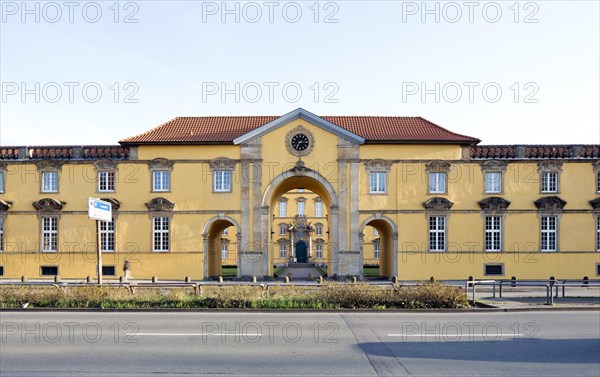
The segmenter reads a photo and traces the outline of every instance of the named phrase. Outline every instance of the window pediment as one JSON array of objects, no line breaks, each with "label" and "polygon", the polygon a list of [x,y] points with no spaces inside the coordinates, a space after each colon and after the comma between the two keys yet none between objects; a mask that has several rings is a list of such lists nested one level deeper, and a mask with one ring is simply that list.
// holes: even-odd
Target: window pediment
[{"label": "window pediment", "polygon": [[389,171],[391,168],[392,163],[393,162],[380,159],[373,159],[375,160],[370,160],[366,162],[365,163],[365,168],[368,172],[375,171]]},{"label": "window pediment", "polygon": [[428,210],[448,210],[452,207],[454,203],[447,199],[442,197],[434,197],[429,199],[423,203],[424,208]]},{"label": "window pediment", "polygon": [[221,157],[212,160],[209,162],[211,170],[214,171],[233,171],[235,168],[235,164],[236,164],[234,160],[225,157]]},{"label": "window pediment", "polygon": [[597,198],[589,201],[589,202],[593,209],[598,210],[600,210],[600,197]]},{"label": "window pediment", "polygon": [[562,170],[562,163],[558,161],[542,161],[538,163],[538,171],[541,172],[561,172]]},{"label": "window pediment", "polygon": [[165,198],[159,197],[153,199],[145,204],[147,207],[149,211],[155,212],[159,212],[172,211],[174,207],[175,204],[167,199]]},{"label": "window pediment", "polygon": [[562,211],[567,202],[563,200],[557,196],[551,196],[547,197],[541,198],[533,202],[538,210],[551,212],[554,211]]},{"label": "window pediment", "polygon": [[41,211],[48,212],[52,212],[61,211],[64,205],[66,205],[66,202],[61,202],[57,200],[50,198],[44,198],[37,201],[32,203],[32,204],[36,210]]},{"label": "window pediment", "polygon": [[504,172],[507,168],[507,164],[505,161],[497,160],[490,160],[483,162],[481,166],[483,171],[486,172]]},{"label": "window pediment", "polygon": [[446,161],[438,160],[433,160],[435,161],[431,161],[425,165],[427,173],[428,172],[443,172],[448,173],[450,169],[450,163]]},{"label": "window pediment", "polygon": [[51,160],[43,160],[36,163],[37,170],[41,172],[44,171],[61,171],[63,163],[59,161]]},{"label": "window pediment", "polygon": [[148,162],[148,166],[150,170],[166,170],[170,171],[174,169],[173,168],[174,162],[164,158],[156,158]]},{"label": "window pediment", "polygon": [[111,203],[112,210],[117,210],[119,209],[121,204],[117,199],[109,198],[100,198],[100,200],[105,201]]},{"label": "window pediment", "polygon": [[511,203],[511,202],[504,199],[500,197],[490,197],[485,199],[478,202],[480,208],[484,211],[505,211]]},{"label": "window pediment", "polygon": [[99,160],[93,163],[94,166],[97,171],[115,171],[117,167],[116,163],[114,161],[107,159],[102,159],[104,160]]},{"label": "window pediment", "polygon": [[12,202],[1,200],[0,201],[0,211],[4,212],[9,210],[12,205]]}]

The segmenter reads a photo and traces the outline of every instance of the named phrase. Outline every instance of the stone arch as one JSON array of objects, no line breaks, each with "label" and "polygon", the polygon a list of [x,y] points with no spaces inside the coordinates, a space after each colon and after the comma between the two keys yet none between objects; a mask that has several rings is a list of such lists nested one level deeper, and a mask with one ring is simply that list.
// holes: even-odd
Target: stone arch
[{"label": "stone arch", "polygon": [[226,215],[220,214],[209,219],[205,224],[203,228],[203,261],[204,259],[203,274],[205,280],[216,276],[220,276],[222,264],[220,243],[221,245],[221,235],[224,229],[230,226],[234,226],[236,230],[237,244],[237,275],[240,276],[240,251],[242,243],[241,226],[234,218]]},{"label": "stone arch", "polygon": [[300,160],[295,167],[280,174],[273,179],[266,188],[263,194],[261,205],[261,228],[262,256],[263,264],[262,269],[266,275],[272,275],[272,267],[271,258],[273,255],[273,251],[269,252],[272,248],[271,235],[270,229],[272,220],[270,215],[271,209],[282,195],[291,190],[297,188],[303,188],[312,191],[320,197],[325,204],[325,209],[329,216],[328,220],[330,229],[329,250],[328,254],[330,269],[330,275],[337,275],[338,271],[338,252],[337,248],[339,236],[339,226],[338,197],[335,189],[331,183],[322,175],[316,171],[305,167]]},{"label": "stone arch", "polygon": [[394,221],[388,217],[378,213],[365,219],[361,224],[359,228],[360,243],[361,265],[364,257],[363,249],[364,247],[364,228],[369,225],[378,230],[380,241],[380,267],[379,265],[380,276],[390,278],[393,276],[398,276],[398,229]]}]

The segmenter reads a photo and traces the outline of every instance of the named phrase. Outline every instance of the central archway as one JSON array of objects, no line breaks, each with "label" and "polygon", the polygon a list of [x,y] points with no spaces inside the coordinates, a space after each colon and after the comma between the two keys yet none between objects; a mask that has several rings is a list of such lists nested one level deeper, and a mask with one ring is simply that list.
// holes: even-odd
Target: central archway
[{"label": "central archway", "polygon": [[273,242],[271,242],[271,235],[272,221],[271,212],[279,198],[288,191],[301,188],[311,191],[316,194],[322,199],[327,215],[329,224],[328,261],[328,273],[330,276],[338,274],[338,254],[339,226],[338,197],[332,184],[318,172],[305,167],[300,161],[294,168],[284,172],[277,176],[269,183],[263,195],[261,206],[261,224],[262,244],[265,245],[263,259],[263,269],[268,275],[272,276],[273,272],[273,259],[274,251]]}]

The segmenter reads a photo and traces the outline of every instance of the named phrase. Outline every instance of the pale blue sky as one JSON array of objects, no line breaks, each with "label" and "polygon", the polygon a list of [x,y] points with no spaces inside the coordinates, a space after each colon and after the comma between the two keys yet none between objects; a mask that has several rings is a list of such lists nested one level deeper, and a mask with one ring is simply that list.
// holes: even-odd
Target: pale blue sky
[{"label": "pale blue sky", "polygon": [[[32,14],[23,13],[21,1],[2,1],[0,72],[2,88],[0,123],[0,145],[83,144],[113,144],[123,138],[138,134],[177,116],[232,115],[282,115],[300,106],[318,115],[392,115],[421,116],[457,132],[481,138],[484,144],[529,143],[600,143],[600,57],[599,1],[541,1],[475,2],[472,23],[465,2],[427,2],[428,9],[435,11],[422,22],[423,2],[382,1],[378,2],[354,1],[318,2],[318,23],[314,23],[315,1],[275,2],[272,23],[267,2],[227,2],[229,8],[239,7],[239,23],[232,14],[221,20],[222,2],[179,1],[145,1],[121,2],[116,24],[114,1],[76,2],[71,23],[68,8],[62,0],[55,3],[28,1]],[[219,92],[221,83],[233,91],[222,100]],[[132,13],[138,23],[123,23],[125,16]],[[126,103],[124,96],[138,90],[131,98],[138,103]],[[115,82],[120,83],[119,98],[115,104]],[[88,83],[88,99],[82,95],[82,87]],[[103,92],[93,104],[96,86]],[[235,83],[239,83],[239,103],[235,97]],[[337,23],[323,22],[329,13]],[[73,99],[69,100],[69,85],[74,88]],[[423,87],[432,91],[422,99]],[[34,100],[39,82],[39,104]],[[269,87],[274,88],[272,103],[269,97]],[[24,86],[32,92],[21,97]],[[473,102],[469,98],[469,87],[473,88]],[[62,90],[62,97],[57,100],[56,89]],[[263,14],[255,23],[257,9]],[[495,92],[498,87],[503,91],[499,98]],[[287,98],[281,90],[287,84]],[[256,96],[257,84],[263,96]],[[95,17],[98,6],[103,15]],[[295,17],[298,7],[303,15]],[[457,87],[463,94],[457,98]]]}]

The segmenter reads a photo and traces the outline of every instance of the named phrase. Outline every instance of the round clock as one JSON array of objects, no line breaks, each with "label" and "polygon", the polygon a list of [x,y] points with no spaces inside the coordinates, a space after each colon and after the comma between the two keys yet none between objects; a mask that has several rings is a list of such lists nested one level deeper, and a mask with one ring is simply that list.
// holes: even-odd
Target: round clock
[{"label": "round clock", "polygon": [[285,139],[286,147],[289,153],[295,156],[300,157],[310,154],[314,147],[315,141],[314,137],[310,131],[304,127],[299,125],[288,132]]}]

